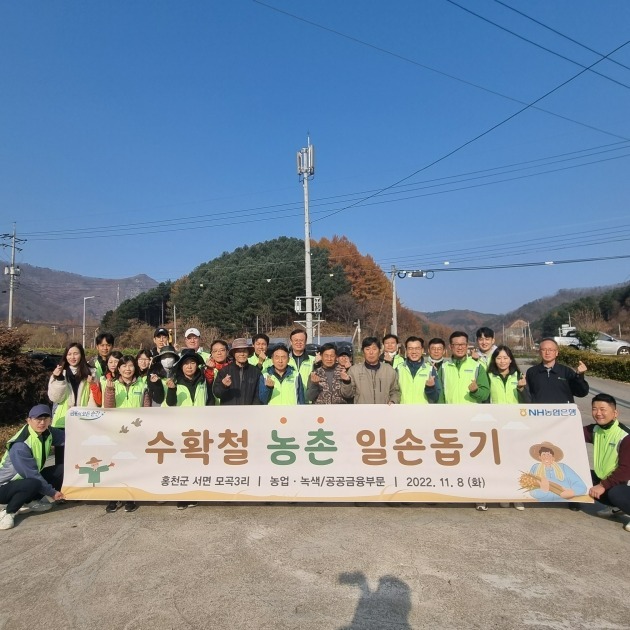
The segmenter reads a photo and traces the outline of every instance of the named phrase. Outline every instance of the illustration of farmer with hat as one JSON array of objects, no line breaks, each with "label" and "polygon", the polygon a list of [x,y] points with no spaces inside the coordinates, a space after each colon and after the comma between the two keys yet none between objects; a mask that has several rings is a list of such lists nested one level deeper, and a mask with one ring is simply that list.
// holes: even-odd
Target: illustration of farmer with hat
[{"label": "illustration of farmer with hat", "polygon": [[101,473],[109,471],[111,467],[115,466],[115,462],[112,462],[108,465],[98,466],[103,461],[93,456],[91,459],[86,462],[86,466],[75,465],[75,467],[79,472],[79,474],[87,474],[88,476],[87,480],[88,484],[92,484],[93,487],[101,481]]},{"label": "illustration of farmer with hat", "polygon": [[564,456],[563,451],[555,445],[549,442],[544,441],[532,446],[529,450],[531,457],[539,462],[532,466],[529,473],[524,473],[520,479],[521,487],[529,492],[531,497],[542,502],[559,502],[568,500],[574,497],[586,494],[587,490],[586,484],[568,465],[560,463]]}]

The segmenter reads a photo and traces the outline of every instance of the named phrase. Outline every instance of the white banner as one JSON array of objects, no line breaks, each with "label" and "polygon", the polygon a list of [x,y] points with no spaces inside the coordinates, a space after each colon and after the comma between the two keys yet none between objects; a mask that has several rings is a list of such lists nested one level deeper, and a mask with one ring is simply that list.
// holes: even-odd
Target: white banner
[{"label": "white banner", "polygon": [[106,409],[73,408],[67,415],[64,488],[67,498],[81,500],[192,501],[387,501],[420,502],[574,501],[593,502],[586,494],[591,479],[580,414],[575,405],[312,405],[284,407],[272,406],[240,407]]}]

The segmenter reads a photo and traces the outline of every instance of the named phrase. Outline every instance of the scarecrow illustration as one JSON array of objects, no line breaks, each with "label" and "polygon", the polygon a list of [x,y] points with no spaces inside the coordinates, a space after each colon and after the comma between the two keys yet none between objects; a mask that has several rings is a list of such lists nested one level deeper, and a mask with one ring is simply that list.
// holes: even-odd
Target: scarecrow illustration
[{"label": "scarecrow illustration", "polygon": [[552,443],[544,441],[538,444],[534,444],[529,450],[531,457],[540,463],[532,465],[529,473],[523,473],[519,479],[522,489],[528,491],[532,498],[542,502],[557,502],[567,500],[577,496],[586,494],[586,485],[578,475],[568,465],[560,463],[564,456],[563,451]]},{"label": "scarecrow illustration", "polygon": [[108,465],[98,466],[103,461],[93,456],[89,461],[86,462],[86,466],[75,465],[75,469],[79,470],[79,474],[87,474],[88,476],[87,480],[88,484],[92,484],[93,487],[101,481],[101,473],[109,471],[111,467],[115,466],[115,462],[112,462]]}]

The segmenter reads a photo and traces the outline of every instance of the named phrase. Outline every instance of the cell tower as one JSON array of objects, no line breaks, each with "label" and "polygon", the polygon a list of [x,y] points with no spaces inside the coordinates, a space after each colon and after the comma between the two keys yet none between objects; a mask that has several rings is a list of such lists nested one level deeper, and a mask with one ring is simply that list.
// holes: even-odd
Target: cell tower
[{"label": "cell tower", "polygon": [[[305,232],[305,289],[306,295],[296,297],[295,304],[296,313],[304,313],[306,317],[305,325],[308,343],[313,341],[313,313],[322,313],[321,296],[312,296],[311,264],[310,233],[309,200],[308,181],[314,177],[315,168],[314,163],[314,146],[309,142],[311,137],[307,136],[307,147],[297,152],[297,170],[299,177],[303,184],[304,196]],[[305,309],[302,308],[302,300],[305,300]]]}]

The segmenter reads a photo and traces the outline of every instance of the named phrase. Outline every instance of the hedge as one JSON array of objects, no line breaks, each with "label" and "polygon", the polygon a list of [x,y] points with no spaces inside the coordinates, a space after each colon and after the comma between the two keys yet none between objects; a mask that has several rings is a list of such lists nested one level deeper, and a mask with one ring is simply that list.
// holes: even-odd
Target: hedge
[{"label": "hedge", "polygon": [[574,368],[576,368],[580,360],[584,362],[588,368],[587,376],[590,374],[594,376],[625,382],[630,382],[630,357],[626,356],[613,356],[603,355],[593,352],[579,350],[560,346],[558,361]]}]

